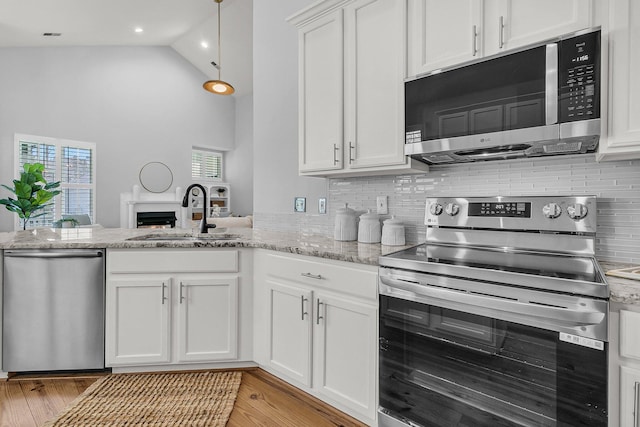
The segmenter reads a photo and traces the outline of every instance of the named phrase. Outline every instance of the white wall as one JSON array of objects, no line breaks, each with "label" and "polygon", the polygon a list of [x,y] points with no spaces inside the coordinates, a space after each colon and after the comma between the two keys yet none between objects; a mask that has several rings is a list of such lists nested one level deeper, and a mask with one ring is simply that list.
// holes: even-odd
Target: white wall
[{"label": "white wall", "polygon": [[299,196],[307,197],[307,210],[310,214],[317,205],[317,198],[326,196],[326,179],[298,176],[298,89],[297,59],[298,49],[297,30],[284,20],[288,16],[312,3],[312,0],[280,0],[276,2],[254,1],[254,32],[253,36],[254,90],[254,213],[258,216],[264,213],[277,215],[282,213],[289,214],[293,213],[294,197]]},{"label": "white wall", "polygon": [[[67,48],[0,48],[0,183],[9,184],[13,178],[14,133],[19,133],[93,142],[97,143],[97,221],[106,226],[119,227],[119,194],[137,183],[140,168],[149,161],[163,161],[174,171],[174,186],[186,187],[190,182],[190,151],[193,144],[228,149],[234,148],[235,128],[235,99],[231,97],[218,97],[203,90],[201,86],[206,78],[170,47],[71,47]],[[13,230],[13,213],[0,208],[0,232]],[[0,188],[0,197],[9,196],[8,191]]]},{"label": "white wall", "polygon": [[236,97],[236,110],[235,149],[225,153],[225,164],[224,179],[231,184],[231,211],[235,214],[245,216],[253,213],[253,181],[254,175],[253,166],[254,162],[253,157],[253,98],[251,94],[246,96]]}]

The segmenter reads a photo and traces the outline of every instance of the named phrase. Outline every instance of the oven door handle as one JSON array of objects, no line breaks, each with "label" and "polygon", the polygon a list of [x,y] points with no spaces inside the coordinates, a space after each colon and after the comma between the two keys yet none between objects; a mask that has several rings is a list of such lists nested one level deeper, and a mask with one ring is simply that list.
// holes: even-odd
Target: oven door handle
[{"label": "oven door handle", "polygon": [[[576,298],[576,305],[567,306],[554,306],[540,302],[530,301],[523,301],[516,299],[475,293],[467,291],[447,288],[389,277],[381,274],[380,294],[403,299],[505,320],[512,321],[540,326],[559,331],[580,332],[581,327],[588,326],[604,326],[606,331],[606,313],[579,302],[580,298]],[[591,338],[606,340],[606,332],[604,336],[598,335]]]}]

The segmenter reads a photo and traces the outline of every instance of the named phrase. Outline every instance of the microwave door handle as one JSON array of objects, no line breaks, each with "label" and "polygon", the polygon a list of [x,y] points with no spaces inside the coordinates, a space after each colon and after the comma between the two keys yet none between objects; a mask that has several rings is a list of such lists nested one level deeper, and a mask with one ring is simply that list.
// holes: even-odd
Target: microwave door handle
[{"label": "microwave door handle", "polygon": [[558,87],[559,83],[558,76],[558,43],[551,43],[546,45],[546,62],[545,85],[545,106],[546,118],[545,116],[546,125],[550,125],[558,123]]}]

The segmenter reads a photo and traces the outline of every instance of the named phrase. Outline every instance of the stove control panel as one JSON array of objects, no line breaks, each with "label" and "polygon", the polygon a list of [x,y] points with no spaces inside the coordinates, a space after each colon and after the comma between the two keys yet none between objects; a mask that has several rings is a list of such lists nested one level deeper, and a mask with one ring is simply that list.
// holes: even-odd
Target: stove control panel
[{"label": "stove control panel", "polygon": [[459,197],[453,198],[443,197],[426,199],[425,224],[432,227],[451,227],[524,230],[531,231],[553,231],[575,233],[595,233],[596,223],[596,203],[596,196],[506,196],[502,197]]}]

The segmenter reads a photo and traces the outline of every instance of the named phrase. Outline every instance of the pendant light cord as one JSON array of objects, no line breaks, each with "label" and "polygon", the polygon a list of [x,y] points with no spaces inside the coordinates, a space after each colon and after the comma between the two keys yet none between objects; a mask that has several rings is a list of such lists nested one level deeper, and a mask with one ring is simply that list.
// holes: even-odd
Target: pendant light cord
[{"label": "pendant light cord", "polygon": [[218,80],[222,80],[221,77],[221,23],[221,1],[217,1],[218,9],[218,72],[219,70],[218,76]]}]

